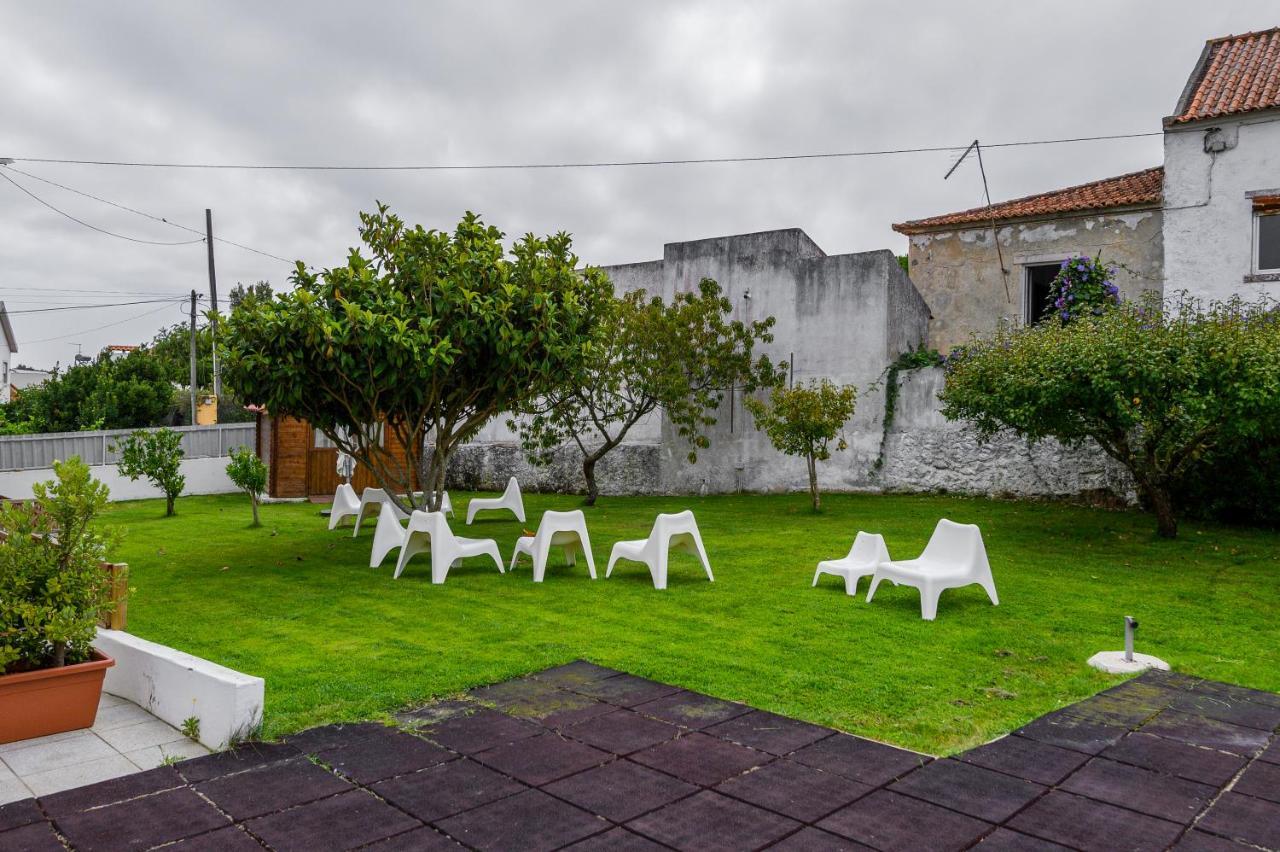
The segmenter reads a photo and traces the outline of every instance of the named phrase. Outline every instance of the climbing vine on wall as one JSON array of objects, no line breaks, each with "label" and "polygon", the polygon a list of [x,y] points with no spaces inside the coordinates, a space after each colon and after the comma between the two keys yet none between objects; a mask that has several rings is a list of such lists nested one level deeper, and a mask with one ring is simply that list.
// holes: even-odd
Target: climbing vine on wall
[{"label": "climbing vine on wall", "polygon": [[900,392],[900,374],[904,371],[910,371],[944,365],[947,359],[934,349],[926,349],[922,344],[921,348],[909,350],[901,354],[886,368],[885,372],[873,387],[884,387],[884,414],[881,440],[877,457],[871,468],[871,475],[876,475],[883,466],[887,441],[894,419],[896,407]]}]

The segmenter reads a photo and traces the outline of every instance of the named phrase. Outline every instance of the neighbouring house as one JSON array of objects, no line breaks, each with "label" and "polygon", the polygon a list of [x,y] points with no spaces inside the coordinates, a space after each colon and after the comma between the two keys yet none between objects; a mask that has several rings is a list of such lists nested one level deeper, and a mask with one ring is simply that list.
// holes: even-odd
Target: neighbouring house
[{"label": "neighbouring house", "polygon": [[1062,260],[1070,256],[1099,254],[1121,266],[1117,282],[1127,299],[1147,290],[1168,293],[1184,290],[1203,300],[1280,295],[1280,27],[1265,31],[1209,40],[1170,116],[1164,119],[1164,166],[978,208],[895,224],[893,229],[909,237],[909,274],[931,309],[930,344],[943,351],[994,329],[1000,320],[1033,324],[1048,315],[1050,285]]},{"label": "neighbouring house", "polygon": [[32,368],[19,365],[15,365],[9,371],[10,401],[16,399],[21,392],[28,388],[39,385],[50,379],[53,375],[52,371]]},{"label": "neighbouring house", "polygon": [[0,301],[0,348],[0,403],[7,403],[11,401],[12,395],[10,365],[12,357],[18,350],[16,341],[7,310],[4,303]]}]

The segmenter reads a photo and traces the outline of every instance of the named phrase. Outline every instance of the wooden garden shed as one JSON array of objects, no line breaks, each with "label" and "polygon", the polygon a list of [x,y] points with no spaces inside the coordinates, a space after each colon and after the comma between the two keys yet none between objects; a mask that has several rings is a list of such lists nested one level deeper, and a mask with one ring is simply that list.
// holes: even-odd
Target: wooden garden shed
[{"label": "wooden garden shed", "polygon": [[[268,466],[268,496],[274,498],[332,497],[340,481],[336,468],[338,450],[326,437],[304,420],[295,417],[271,415],[263,409],[256,412],[256,452]],[[351,482],[357,493],[376,483],[370,473],[363,465],[357,464]],[[383,440],[408,469],[403,447],[392,430],[382,429]],[[415,472],[413,478],[416,487],[417,477]]]}]

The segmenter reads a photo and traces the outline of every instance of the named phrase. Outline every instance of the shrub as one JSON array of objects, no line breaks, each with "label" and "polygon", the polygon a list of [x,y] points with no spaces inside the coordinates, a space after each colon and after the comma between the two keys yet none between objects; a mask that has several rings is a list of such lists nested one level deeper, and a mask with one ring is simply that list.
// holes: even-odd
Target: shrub
[{"label": "shrub", "polygon": [[76,456],[64,462],[54,462],[55,480],[33,485],[35,500],[0,508],[0,525],[8,535],[0,545],[0,671],[7,673],[68,665],[88,660],[99,617],[112,608],[110,579],[100,566],[116,536],[93,527],[93,521],[106,504],[109,489],[90,475],[89,468]]},{"label": "shrub", "polygon": [[816,469],[816,463],[830,458],[832,441],[840,452],[848,447],[841,430],[853,414],[856,400],[856,389],[851,385],[840,386],[824,378],[788,388],[774,389],[768,403],[748,397],[743,402],[755,419],[757,429],[764,431],[775,448],[786,454],[805,457],[807,462],[813,511],[821,509]]},{"label": "shrub", "polygon": [[1094,258],[1083,256],[1070,258],[1062,262],[1061,269],[1054,281],[1057,291],[1053,304],[1058,317],[1064,324],[1084,316],[1099,316],[1108,308],[1118,305],[1120,301],[1118,286],[1113,282],[1118,268],[1113,264],[1103,263],[1100,254]]},{"label": "shrub", "polygon": [[144,477],[164,493],[166,500],[166,516],[175,515],[174,503],[185,485],[185,477],[179,472],[183,455],[180,433],[167,429],[159,429],[153,431],[139,430],[126,437],[116,449],[121,455],[119,466],[121,474],[134,481]]},{"label": "shrub", "polygon": [[226,471],[230,480],[250,497],[253,515],[252,527],[260,526],[258,507],[260,499],[267,486],[268,471],[266,466],[253,450],[243,446],[232,449]]}]

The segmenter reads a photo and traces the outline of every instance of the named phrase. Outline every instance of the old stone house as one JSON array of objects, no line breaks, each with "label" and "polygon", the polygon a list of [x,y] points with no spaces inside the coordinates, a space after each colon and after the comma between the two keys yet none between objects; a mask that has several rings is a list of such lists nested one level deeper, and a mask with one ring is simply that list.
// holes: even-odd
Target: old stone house
[{"label": "old stone house", "polygon": [[1148,289],[1166,293],[1183,290],[1203,300],[1280,295],[1280,28],[1208,41],[1169,117],[1164,119],[1164,166],[978,208],[895,224],[893,229],[909,237],[909,274],[931,309],[930,343],[944,352],[972,336],[991,331],[998,322],[1035,323],[1048,314],[1049,286],[1063,258],[1096,253],[1122,266],[1117,283],[1129,299]]}]

